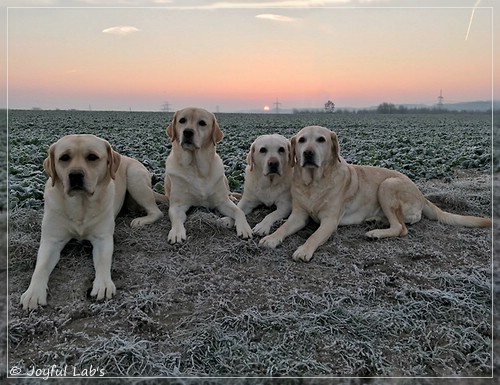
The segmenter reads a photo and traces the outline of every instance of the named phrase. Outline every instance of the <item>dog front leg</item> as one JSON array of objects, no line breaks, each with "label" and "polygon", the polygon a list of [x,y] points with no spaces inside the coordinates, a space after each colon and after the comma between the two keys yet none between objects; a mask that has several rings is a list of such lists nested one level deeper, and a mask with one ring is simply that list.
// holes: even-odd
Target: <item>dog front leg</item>
[{"label": "dog front leg", "polygon": [[237,233],[237,235],[245,239],[252,238],[252,231],[246,219],[245,213],[238,207],[232,202],[228,198],[228,200],[219,205],[217,208],[222,214],[234,219]]},{"label": "dog front leg", "polygon": [[272,248],[276,248],[286,237],[295,233],[303,228],[307,223],[309,216],[304,210],[298,209],[294,209],[289,217],[286,222],[273,233],[265,237],[260,240],[259,245]]},{"label": "dog front leg", "polygon": [[290,213],[292,209],[291,202],[286,202],[281,201],[276,203],[276,210],[266,215],[264,219],[253,228],[254,234],[261,235],[267,235],[269,234],[274,223],[282,219],[287,217]]},{"label": "dog front leg", "polygon": [[116,289],[111,277],[111,272],[112,256],[114,247],[113,242],[113,234],[112,234],[90,239],[93,246],[93,257],[95,272],[95,278],[93,284],[93,288],[91,292],[91,296],[95,296],[98,301],[105,297],[109,299],[116,293]]},{"label": "dog front leg", "polygon": [[306,242],[295,251],[292,258],[295,261],[301,260],[307,262],[311,259],[314,253],[319,246],[326,242],[329,238],[336,230],[338,226],[338,220],[333,218],[324,218],[321,222],[319,228],[308,238]]},{"label": "dog front leg", "polygon": [[172,227],[168,235],[168,242],[172,244],[179,243],[186,240],[186,231],[184,225],[186,218],[186,213],[190,206],[179,205],[175,205],[171,204],[169,208],[169,216],[172,226]]},{"label": "dog front leg", "polygon": [[[244,212],[245,216],[249,214],[253,211],[253,209],[259,205],[259,202],[250,200],[245,198],[245,196],[243,196],[243,197],[237,205],[237,207],[241,209]],[[233,218],[229,216],[227,216],[222,218],[221,217],[220,221],[224,226],[230,228],[234,226],[235,222]]]},{"label": "dog front leg", "polygon": [[52,239],[42,236],[37,258],[35,269],[28,288],[21,296],[20,302],[22,303],[24,309],[36,309],[38,305],[47,305],[47,288],[49,277],[60,258],[60,253],[69,239],[59,240]]}]

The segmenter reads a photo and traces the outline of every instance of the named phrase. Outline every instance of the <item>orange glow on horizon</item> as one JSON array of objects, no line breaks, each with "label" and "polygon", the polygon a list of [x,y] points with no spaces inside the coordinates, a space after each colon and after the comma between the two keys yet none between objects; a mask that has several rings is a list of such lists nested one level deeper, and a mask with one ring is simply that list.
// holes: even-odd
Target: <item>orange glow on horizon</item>
[{"label": "orange glow on horizon", "polygon": [[[128,104],[160,105],[166,100],[175,105],[188,102],[212,105],[239,105],[267,111],[273,110],[273,102],[278,98],[284,109],[323,105],[328,100],[334,101],[338,107],[369,107],[383,102],[400,103],[436,103],[441,88],[447,101],[489,100],[492,93],[492,63],[490,10],[477,10],[469,39],[464,43],[460,16],[470,16],[463,10],[422,10],[334,10],[318,12],[295,12],[294,21],[286,24],[256,21],[253,14],[244,11],[232,12],[230,19],[225,12],[189,12],[189,18],[177,18],[168,11],[143,11],[144,20],[125,9],[116,9],[109,13],[98,10],[83,9],[38,11],[26,9],[18,9],[9,11],[8,82],[11,108],[30,107],[52,99],[50,104],[63,108],[84,100],[121,100]],[[130,20],[139,30],[133,34],[119,37],[102,33],[104,28],[112,27],[119,15]],[[215,22],[209,32],[202,27],[208,20]],[[238,33],[228,34],[229,26],[237,27]],[[191,30],[191,34],[178,34],[179,30]],[[419,28],[425,20],[429,29]],[[364,21],[366,28],[355,27]]]}]

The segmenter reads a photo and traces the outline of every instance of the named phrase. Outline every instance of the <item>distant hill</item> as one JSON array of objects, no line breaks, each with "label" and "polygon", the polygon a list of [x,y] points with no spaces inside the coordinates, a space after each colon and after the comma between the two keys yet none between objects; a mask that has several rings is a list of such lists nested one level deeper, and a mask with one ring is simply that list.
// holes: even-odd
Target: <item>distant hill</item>
[{"label": "distant hill", "polygon": [[[472,111],[484,111],[491,110],[492,105],[491,101],[474,101],[472,102],[454,103],[450,104],[444,103],[443,108],[451,110]],[[500,109],[500,101],[493,101],[493,108],[496,110]]]},{"label": "distant hill", "polygon": [[[492,105],[491,101],[470,101],[472,102],[450,103],[443,103],[442,107],[440,107],[444,110],[457,111],[486,111],[491,110]],[[422,104],[401,104],[393,103],[397,107],[401,106],[410,109],[422,109],[429,108],[434,109],[438,108],[437,104],[430,105]],[[493,108],[496,110],[500,109],[500,101],[493,101]],[[376,110],[378,106],[375,106],[364,109],[367,110]]]}]

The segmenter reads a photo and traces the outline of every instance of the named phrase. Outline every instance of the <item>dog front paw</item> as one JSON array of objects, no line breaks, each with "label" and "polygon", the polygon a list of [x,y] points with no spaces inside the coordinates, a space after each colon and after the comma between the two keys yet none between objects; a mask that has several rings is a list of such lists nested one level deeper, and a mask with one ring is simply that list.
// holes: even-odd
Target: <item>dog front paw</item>
[{"label": "dog front paw", "polygon": [[273,235],[268,235],[260,240],[259,245],[262,246],[275,249],[280,243],[281,245],[282,240],[278,238],[271,236]]},{"label": "dog front paw", "polygon": [[38,305],[42,305],[43,306],[47,304],[47,292],[46,287],[41,286],[37,288],[37,285],[30,285],[29,287],[21,296],[20,302],[23,306],[23,310],[28,310],[37,309]]},{"label": "dog front paw", "polygon": [[168,242],[171,244],[181,243],[181,242],[185,241],[187,237],[185,228],[180,229],[176,229],[172,228],[169,233],[168,236]]},{"label": "dog front paw", "polygon": [[299,247],[296,250],[291,258],[295,261],[302,261],[306,262],[310,261],[313,255],[314,251],[307,250],[309,249],[303,245]]},{"label": "dog front paw", "polygon": [[235,222],[234,219],[233,219],[229,217],[224,217],[220,219],[219,218],[219,223],[224,227],[228,228],[232,228],[233,227]]},{"label": "dog front paw", "polygon": [[91,292],[91,296],[96,296],[96,299],[99,300],[103,299],[105,297],[109,299],[113,297],[116,292],[116,288],[113,282],[110,278],[108,279],[100,279],[96,278],[93,284],[93,288]]},{"label": "dog front paw", "polygon": [[252,230],[248,224],[249,223],[245,223],[245,224],[238,226],[237,227],[237,235],[242,238],[245,239],[251,239],[252,237]]},{"label": "dog front paw", "polygon": [[269,234],[272,226],[266,223],[262,222],[261,222],[254,226],[254,227],[252,230],[254,234],[262,236],[267,235]]}]

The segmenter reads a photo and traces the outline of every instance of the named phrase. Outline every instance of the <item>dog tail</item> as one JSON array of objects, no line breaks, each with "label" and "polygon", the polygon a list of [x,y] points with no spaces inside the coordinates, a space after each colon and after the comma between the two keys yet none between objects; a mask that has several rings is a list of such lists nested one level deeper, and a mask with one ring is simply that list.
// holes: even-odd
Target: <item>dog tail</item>
[{"label": "dog tail", "polygon": [[443,211],[431,202],[426,199],[425,204],[423,208],[423,213],[427,218],[451,225],[458,225],[468,227],[491,227],[492,223],[491,219],[487,218],[454,214]]},{"label": "dog tail", "polygon": [[169,197],[165,195],[158,193],[155,191],[153,191],[154,195],[154,196],[156,203],[169,203]]}]

